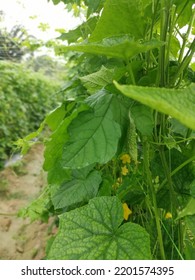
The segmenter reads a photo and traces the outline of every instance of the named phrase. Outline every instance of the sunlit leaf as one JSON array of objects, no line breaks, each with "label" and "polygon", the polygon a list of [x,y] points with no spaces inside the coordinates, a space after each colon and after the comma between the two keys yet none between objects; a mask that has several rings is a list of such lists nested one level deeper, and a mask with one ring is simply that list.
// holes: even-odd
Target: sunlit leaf
[{"label": "sunlit leaf", "polygon": [[142,103],[158,111],[171,116],[178,120],[185,125],[191,129],[195,130],[195,84],[191,84],[189,87],[182,89],[152,88],[154,87],[141,87],[129,85],[120,85],[115,81],[115,86],[125,95]]},{"label": "sunlit leaf", "polygon": [[114,37],[106,38],[101,41],[95,42],[78,44],[67,46],[62,46],[56,47],[56,52],[57,54],[61,54],[68,51],[74,51],[87,53],[101,55],[105,55],[105,56],[118,58],[126,60],[140,53],[145,52],[146,52],[152,49],[158,48],[163,45],[162,44],[162,43],[156,40],[154,40],[146,42],[142,42],[136,41],[128,36],[116,36]]},{"label": "sunlit leaf", "polygon": [[92,41],[98,41],[104,38],[113,36],[118,35],[130,34],[136,38],[143,38],[146,25],[148,20],[147,15],[147,7],[153,2],[150,0],[142,0],[138,1],[130,0],[125,0],[121,1],[115,0],[106,0],[103,11],[99,21],[90,39]]}]

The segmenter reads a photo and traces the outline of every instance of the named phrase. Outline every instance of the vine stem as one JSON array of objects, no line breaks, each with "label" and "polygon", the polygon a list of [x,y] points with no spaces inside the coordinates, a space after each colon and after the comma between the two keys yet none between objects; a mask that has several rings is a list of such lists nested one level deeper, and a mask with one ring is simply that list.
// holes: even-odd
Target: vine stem
[{"label": "vine stem", "polygon": [[[174,175],[184,167],[194,160],[195,160],[195,156],[193,156],[187,160],[180,165],[170,173],[171,178],[173,175]],[[159,191],[167,182],[167,178],[165,178],[163,182],[161,184],[159,188]]]},{"label": "vine stem", "polygon": [[152,198],[153,208],[155,219],[157,230],[159,247],[160,247],[161,258],[164,260],[166,259],[164,247],[163,242],[161,227],[160,219],[157,205],[155,188],[154,187],[152,180],[152,177],[149,162],[149,142],[147,141],[147,137],[143,137],[143,150],[144,162],[144,166],[148,184],[150,188],[151,196]]}]

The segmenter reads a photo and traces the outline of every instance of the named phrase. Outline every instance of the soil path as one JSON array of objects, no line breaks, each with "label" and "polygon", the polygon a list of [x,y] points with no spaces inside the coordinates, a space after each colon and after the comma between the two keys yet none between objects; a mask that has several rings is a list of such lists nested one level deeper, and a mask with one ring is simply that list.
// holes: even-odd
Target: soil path
[{"label": "soil path", "polygon": [[[19,162],[14,164],[15,165],[5,168],[0,174],[0,213],[17,213],[20,208],[30,205],[28,204],[39,195],[41,190],[46,183],[46,175],[42,169],[43,159],[43,146],[38,144],[33,146],[29,153]],[[13,216],[0,215],[0,260],[10,260],[8,259],[17,260],[42,259],[45,255],[45,248],[47,240],[52,236],[51,222],[48,224],[42,223],[38,221],[31,223],[28,219],[24,219]]]}]

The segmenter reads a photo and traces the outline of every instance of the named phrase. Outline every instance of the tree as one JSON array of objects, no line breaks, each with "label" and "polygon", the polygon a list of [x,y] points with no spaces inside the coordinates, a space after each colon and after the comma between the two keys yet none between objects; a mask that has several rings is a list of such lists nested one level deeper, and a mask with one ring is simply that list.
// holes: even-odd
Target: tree
[{"label": "tree", "polygon": [[10,30],[12,31],[8,31],[5,29],[0,30],[0,60],[6,60],[21,61],[24,55],[30,52],[31,52],[30,48],[25,45],[27,45],[26,43],[32,41],[30,40],[35,40],[34,36],[28,34],[26,29],[22,26],[20,25],[16,25]]}]

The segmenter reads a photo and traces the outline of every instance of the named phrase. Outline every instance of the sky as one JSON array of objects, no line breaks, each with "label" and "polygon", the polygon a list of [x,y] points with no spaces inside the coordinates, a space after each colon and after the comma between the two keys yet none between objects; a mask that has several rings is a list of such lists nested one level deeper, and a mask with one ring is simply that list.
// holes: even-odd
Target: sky
[{"label": "sky", "polygon": [[[48,2],[47,0],[0,0],[0,12],[1,10],[5,12],[4,20],[0,22],[0,26],[5,27],[5,26],[10,30],[15,24],[20,24],[27,28],[29,34],[33,35],[39,39],[45,40],[49,40],[57,37],[60,35],[54,29],[61,28],[68,30],[73,29],[79,25],[80,19],[75,17],[70,13],[65,10],[65,4],[61,3],[55,6],[52,1]],[[50,28],[45,32],[41,31],[39,27],[40,23],[49,24]]]}]

